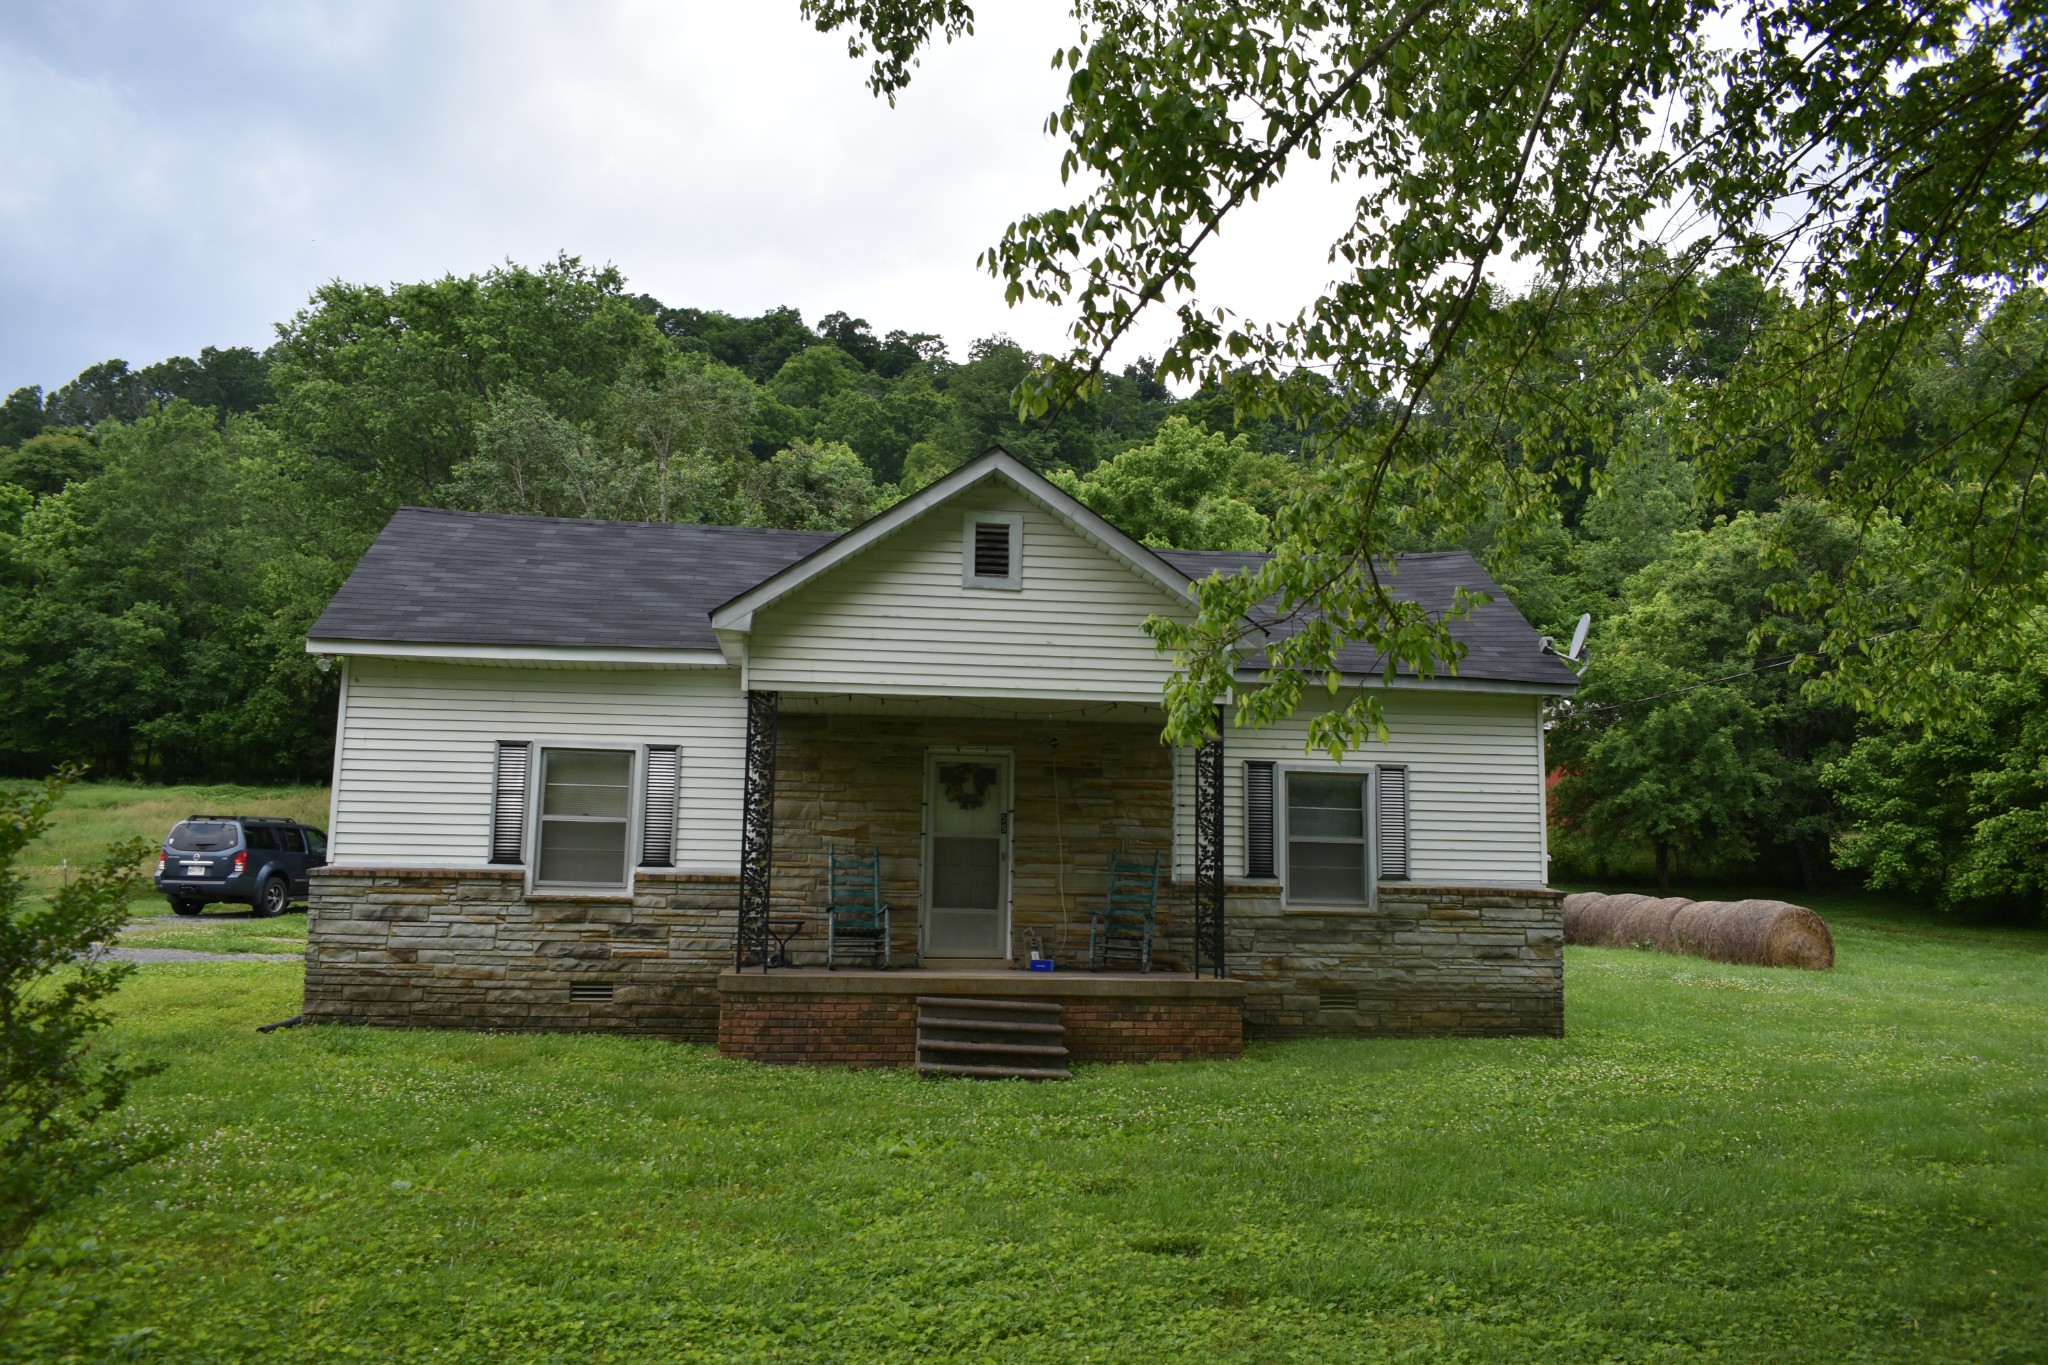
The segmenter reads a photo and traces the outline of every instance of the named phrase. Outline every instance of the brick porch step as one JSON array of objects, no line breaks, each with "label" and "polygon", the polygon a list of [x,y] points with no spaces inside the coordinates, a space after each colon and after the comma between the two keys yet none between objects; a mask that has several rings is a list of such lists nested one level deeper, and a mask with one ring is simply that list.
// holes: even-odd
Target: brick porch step
[{"label": "brick porch step", "polygon": [[918,997],[917,1070],[921,1073],[992,1079],[1005,1078],[1054,1080],[1069,1079],[1061,1005],[1052,1003],[948,997]]}]

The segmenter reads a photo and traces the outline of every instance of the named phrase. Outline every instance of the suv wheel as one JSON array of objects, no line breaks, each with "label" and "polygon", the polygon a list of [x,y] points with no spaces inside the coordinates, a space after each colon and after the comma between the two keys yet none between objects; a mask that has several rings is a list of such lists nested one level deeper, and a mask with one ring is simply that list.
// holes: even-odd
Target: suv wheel
[{"label": "suv wheel", "polygon": [[289,904],[289,888],[284,878],[272,877],[265,881],[259,891],[253,911],[257,917],[273,917],[284,913]]},{"label": "suv wheel", "polygon": [[202,912],[203,902],[196,900],[180,898],[169,901],[175,915],[187,917],[197,916]]}]

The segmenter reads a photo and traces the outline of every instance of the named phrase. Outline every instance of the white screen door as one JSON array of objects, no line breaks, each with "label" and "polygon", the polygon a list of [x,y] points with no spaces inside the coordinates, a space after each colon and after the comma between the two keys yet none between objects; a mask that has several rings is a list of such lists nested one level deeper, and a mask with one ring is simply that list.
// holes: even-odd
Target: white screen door
[{"label": "white screen door", "polygon": [[935,751],[928,756],[926,780],[927,835],[924,955],[933,958],[1004,958],[1008,956],[1006,913],[1009,873],[1010,758],[1007,754]]}]

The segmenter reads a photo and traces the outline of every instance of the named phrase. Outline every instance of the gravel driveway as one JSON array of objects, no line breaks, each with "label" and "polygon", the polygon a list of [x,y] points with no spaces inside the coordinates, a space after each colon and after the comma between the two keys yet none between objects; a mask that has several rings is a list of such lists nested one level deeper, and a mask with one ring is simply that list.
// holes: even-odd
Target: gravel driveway
[{"label": "gravel driveway", "polygon": [[115,947],[99,947],[99,954],[109,960],[141,964],[151,963],[226,962],[302,962],[304,954],[238,953],[212,953],[180,949]]}]

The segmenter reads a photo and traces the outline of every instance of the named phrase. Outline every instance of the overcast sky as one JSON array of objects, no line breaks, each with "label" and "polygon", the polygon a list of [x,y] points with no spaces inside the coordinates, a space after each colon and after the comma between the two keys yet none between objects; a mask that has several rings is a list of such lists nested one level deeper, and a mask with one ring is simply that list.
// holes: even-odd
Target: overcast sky
[{"label": "overcast sky", "polygon": [[[1061,6],[1036,0],[982,4],[975,37],[933,54],[894,110],[866,92],[864,66],[798,19],[796,0],[511,3],[474,0],[319,0],[268,4],[157,0],[0,1],[0,394],[30,382],[55,387],[89,364],[118,355],[136,366],[210,345],[264,345],[321,281],[409,281],[571,253],[620,266],[633,287],[671,303],[746,313],[792,304],[810,321],[840,308],[887,329],[939,331],[961,357],[969,341],[1001,330],[1036,348],[1060,343],[1057,315],[1009,308],[974,259],[1017,214],[1062,201],[1057,143],[1041,131],[1063,85],[1048,60],[1068,31]],[[1302,175],[1202,261],[1202,300],[1266,317],[1295,311],[1330,274],[1323,255],[1343,197]],[[1158,347],[1156,328],[1120,358]]]}]

